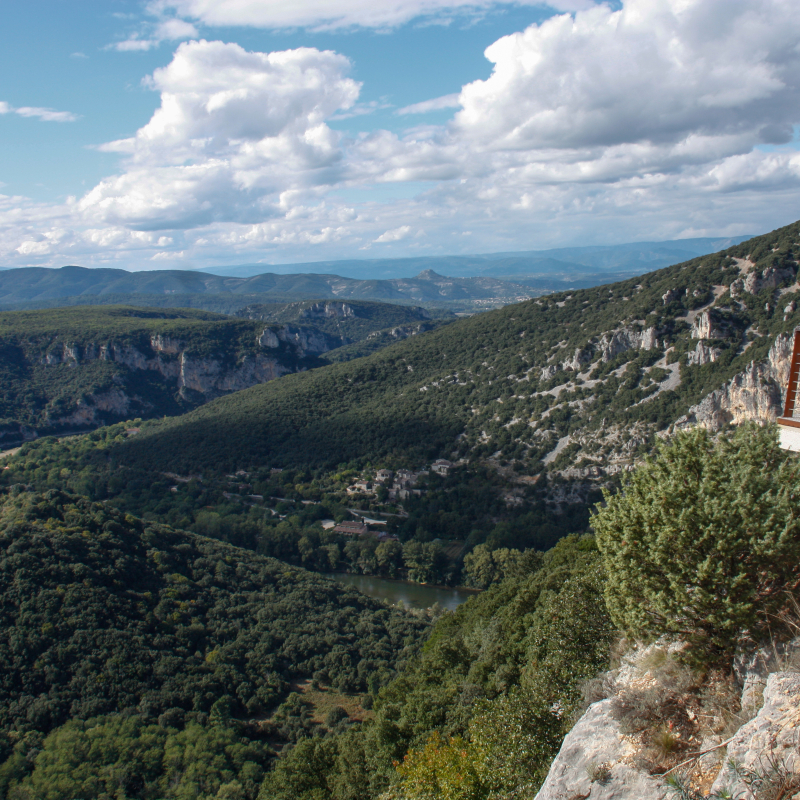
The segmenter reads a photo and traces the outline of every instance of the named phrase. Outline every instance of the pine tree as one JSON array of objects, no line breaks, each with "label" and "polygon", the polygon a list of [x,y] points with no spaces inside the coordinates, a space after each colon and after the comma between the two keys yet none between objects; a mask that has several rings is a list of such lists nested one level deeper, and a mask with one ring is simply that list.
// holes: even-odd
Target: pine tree
[{"label": "pine tree", "polygon": [[786,591],[796,589],[800,575],[800,461],[779,449],[776,428],[744,425],[731,435],[721,435],[716,441],[704,428],[678,434],[630,476],[618,495],[605,494],[606,507],[598,507],[592,521],[607,570],[606,601],[614,622],[633,637],[647,639],[666,633],[681,635],[720,654],[730,652],[742,630],[752,631],[786,600]]}]

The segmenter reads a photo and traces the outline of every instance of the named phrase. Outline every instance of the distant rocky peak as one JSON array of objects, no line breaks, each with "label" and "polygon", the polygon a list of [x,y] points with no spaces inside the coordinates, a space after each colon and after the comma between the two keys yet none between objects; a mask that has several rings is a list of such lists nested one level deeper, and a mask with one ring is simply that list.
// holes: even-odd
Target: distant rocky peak
[{"label": "distant rocky peak", "polygon": [[426,269],[419,273],[416,277],[416,279],[421,280],[441,280],[446,279],[446,276],[441,275],[437,273],[431,269]]}]

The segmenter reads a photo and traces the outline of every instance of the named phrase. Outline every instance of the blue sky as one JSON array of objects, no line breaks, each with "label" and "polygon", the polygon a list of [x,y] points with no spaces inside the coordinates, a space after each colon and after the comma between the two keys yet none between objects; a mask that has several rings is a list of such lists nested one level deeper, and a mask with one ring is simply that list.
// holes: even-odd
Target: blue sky
[{"label": "blue sky", "polygon": [[609,5],[586,0],[553,0],[554,6],[484,0],[296,0],[291,4],[269,0],[32,0],[4,4],[0,77],[0,266],[81,264],[141,269],[536,249],[557,246],[763,232],[799,217],[800,23],[790,0],[630,0]]}]

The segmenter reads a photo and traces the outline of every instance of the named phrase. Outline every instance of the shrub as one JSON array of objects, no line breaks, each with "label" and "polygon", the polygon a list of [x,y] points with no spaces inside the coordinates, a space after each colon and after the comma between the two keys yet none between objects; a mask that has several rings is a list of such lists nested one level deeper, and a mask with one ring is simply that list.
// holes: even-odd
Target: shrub
[{"label": "shrub", "polygon": [[703,428],[681,433],[632,474],[616,497],[605,492],[606,507],[598,507],[592,519],[608,575],[605,594],[611,618],[632,637],[648,640],[665,633],[681,635],[707,651],[730,654],[742,629],[754,630],[768,614],[775,613],[785,601],[785,591],[796,587],[800,569],[800,463],[779,449],[775,426],[764,428],[745,424],[732,435],[723,435],[716,441]]}]

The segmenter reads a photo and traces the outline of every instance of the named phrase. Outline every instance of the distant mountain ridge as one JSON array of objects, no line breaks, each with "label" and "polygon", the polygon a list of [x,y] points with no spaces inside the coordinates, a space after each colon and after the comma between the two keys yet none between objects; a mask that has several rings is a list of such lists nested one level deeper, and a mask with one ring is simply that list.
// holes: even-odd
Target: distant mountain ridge
[{"label": "distant mountain ridge", "polygon": [[114,303],[134,302],[138,305],[150,304],[149,298],[168,296],[190,300],[199,296],[242,297],[244,303],[336,298],[341,299],[380,300],[386,302],[420,305],[476,304],[491,307],[530,298],[538,292],[522,285],[487,277],[451,278],[427,269],[415,277],[391,280],[359,280],[331,274],[304,274],[282,275],[267,273],[247,278],[225,277],[198,272],[175,270],[132,272],[116,269],[91,269],[75,266],[66,266],[59,269],[37,268],[22,268],[0,272],[0,305],[8,310],[66,305],[96,304],[92,298],[105,298]]},{"label": "distant mountain ridge", "polygon": [[331,272],[353,278],[394,279],[413,276],[428,269],[441,273],[463,277],[478,276],[506,277],[516,275],[551,275],[553,271],[579,276],[589,271],[646,272],[725,249],[750,239],[752,235],[745,236],[696,238],[668,241],[653,241],[606,245],[569,247],[546,250],[501,252],[475,255],[423,256],[404,258],[324,261],[274,265],[248,264],[205,268],[199,271],[224,276],[249,277],[267,270],[280,274],[303,272],[315,274]]},{"label": "distant mountain ridge", "polygon": [[[721,239],[690,239],[677,242],[650,242],[608,246],[569,248],[545,251],[475,255],[339,261],[270,266],[259,264],[200,270],[163,270],[132,272],[119,269],[67,266],[60,268],[31,267],[0,270],[0,309],[7,311],[73,305],[125,304],[198,308],[219,313],[235,314],[242,305],[332,298],[373,300],[428,306],[444,306],[456,311],[473,311],[497,307],[555,291],[586,288],[625,279],[726,248],[749,237]],[[242,296],[243,304],[237,305],[236,296]]]}]

